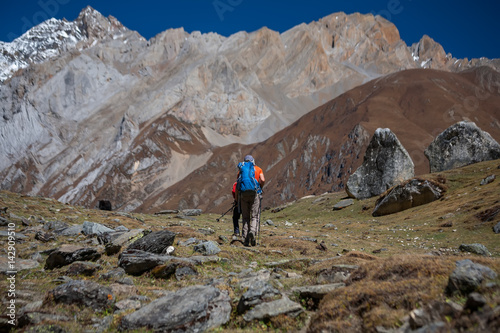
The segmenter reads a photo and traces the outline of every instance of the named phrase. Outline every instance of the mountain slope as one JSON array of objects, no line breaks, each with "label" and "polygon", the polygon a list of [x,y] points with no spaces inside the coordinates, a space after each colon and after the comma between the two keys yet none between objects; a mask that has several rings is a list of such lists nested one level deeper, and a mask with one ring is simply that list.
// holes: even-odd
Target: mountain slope
[{"label": "mountain slope", "polygon": [[142,211],[154,211],[159,209],[196,206],[208,211],[218,211],[231,204],[230,188],[236,177],[236,164],[247,154],[252,154],[265,173],[267,182],[263,204],[267,206],[276,206],[299,198],[305,195],[343,190],[348,177],[361,164],[365,148],[374,132],[378,127],[389,128],[395,133],[414,161],[416,174],[429,173],[429,164],[423,153],[435,136],[451,125],[462,120],[471,120],[500,142],[500,73],[483,66],[476,69],[456,74],[442,71],[423,69],[403,71],[377,79],[351,90],[307,114],[291,125],[262,143],[247,146],[233,145],[215,149],[207,164],[161,194],[147,201],[138,209]]},{"label": "mountain slope", "polygon": [[[86,7],[74,22],[48,20],[11,43],[0,43],[0,156],[0,188],[35,195],[42,194],[67,202],[92,206],[100,199],[110,199],[117,208],[130,211],[152,200],[193,171],[207,164],[211,156],[229,156],[216,147],[262,142],[315,108],[363,83],[403,69],[423,67],[454,71],[483,64],[496,68],[498,60],[481,59],[472,61],[454,59],[429,37],[424,37],[420,44],[409,47],[400,38],[396,26],[381,17],[370,15],[335,13],[313,22],[297,26],[281,34],[265,28],[250,33],[242,32],[226,37],[215,34],[187,33],[182,28],[166,30],[148,41],[122,25],[113,17],[106,18],[90,7]],[[296,196],[295,190],[321,188],[318,168],[339,154],[351,155],[349,144],[354,144],[357,157],[367,134],[360,129],[350,136],[361,138],[342,147],[339,140],[346,138],[357,123],[345,119],[345,125],[334,138],[335,146],[329,149],[331,142],[318,143],[315,136],[303,147],[307,152],[303,164],[316,170],[313,174],[300,176],[308,178],[307,186],[290,183],[281,200]],[[295,141],[272,141],[278,146],[276,155],[263,163],[284,168],[283,159],[297,148]],[[327,168],[325,180],[336,189],[343,186],[337,181],[341,164],[344,175],[350,156],[344,162]],[[325,149],[321,162],[312,160],[319,144]],[[198,199],[188,199],[189,205],[197,205]]]}]

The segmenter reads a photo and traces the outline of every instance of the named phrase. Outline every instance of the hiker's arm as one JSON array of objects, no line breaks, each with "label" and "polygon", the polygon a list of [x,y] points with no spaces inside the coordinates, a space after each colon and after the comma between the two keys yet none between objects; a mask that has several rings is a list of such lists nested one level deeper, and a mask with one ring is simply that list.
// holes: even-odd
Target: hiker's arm
[{"label": "hiker's arm", "polygon": [[259,176],[259,183],[261,188],[263,188],[265,184],[265,178],[263,173],[261,172]]}]

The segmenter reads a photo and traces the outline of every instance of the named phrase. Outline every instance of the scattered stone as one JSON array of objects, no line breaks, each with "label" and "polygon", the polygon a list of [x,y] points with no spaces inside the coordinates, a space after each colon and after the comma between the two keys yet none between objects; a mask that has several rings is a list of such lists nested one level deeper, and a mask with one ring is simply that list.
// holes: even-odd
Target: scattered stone
[{"label": "scattered stone", "polygon": [[156,331],[170,331],[199,332],[206,331],[224,324],[229,321],[231,312],[231,301],[226,291],[222,291],[212,286],[202,286],[198,285],[185,288],[169,293],[165,296],[155,300],[147,305],[132,313],[123,317],[119,329],[124,330],[153,329]]},{"label": "scattered stone", "polygon": [[219,235],[218,240],[219,238],[219,244],[225,244],[229,243],[229,239],[224,235]]},{"label": "scattered stone", "polygon": [[491,183],[496,179],[496,175],[491,175],[487,177],[482,180],[481,180],[480,184],[481,186],[486,185]]},{"label": "scattered stone", "polygon": [[198,274],[192,263],[181,261],[173,261],[164,265],[160,265],[154,268],[151,273],[157,278],[165,279],[169,279],[173,274],[180,282],[184,277]]},{"label": "scattered stone", "polygon": [[445,190],[439,183],[419,178],[415,178],[396,186],[385,195],[381,196],[377,201],[372,216],[382,216],[399,212],[410,208],[429,203],[438,199],[441,197]]},{"label": "scattered stone", "polygon": [[477,243],[473,243],[475,244],[463,244],[459,246],[459,250],[463,252],[468,252],[484,256],[491,256],[491,254],[488,250],[484,245]]},{"label": "scattered stone", "polygon": [[188,240],[184,241],[179,241],[178,244],[180,246],[188,246],[190,245],[199,243],[199,240],[195,238],[189,238]]},{"label": "scattered stone", "polygon": [[82,233],[83,227],[82,225],[75,225],[62,229],[53,231],[55,232],[59,235],[61,236],[65,236],[72,237],[80,235]]},{"label": "scattered stone", "polygon": [[500,222],[498,222],[493,228],[494,232],[497,234],[499,234],[500,232]]},{"label": "scattered stone", "polygon": [[182,261],[198,265],[208,262],[219,262],[221,258],[214,256],[194,256],[187,258],[183,258],[166,255],[160,255],[138,250],[128,250],[121,253],[119,257],[118,266],[124,269],[127,274],[136,275],[140,275],[147,271],[148,271],[159,265],[167,264],[169,262],[173,260]]},{"label": "scattered stone", "polygon": [[332,229],[337,230],[338,228],[334,225],[330,223],[325,225],[321,228],[330,229]]},{"label": "scattered stone", "polygon": [[53,230],[56,234],[60,234],[63,230],[69,227],[70,226],[66,223],[61,221],[56,220],[54,221],[48,221],[44,223],[43,229],[47,231],[49,230]]},{"label": "scattered stone", "polygon": [[214,255],[218,254],[221,250],[215,242],[211,241],[206,241],[194,246],[194,251],[200,253],[204,255]]},{"label": "scattered stone", "polygon": [[51,241],[54,241],[55,239],[54,235],[48,232],[38,231],[35,235],[35,239],[40,241],[44,243]]},{"label": "scattered stone", "polygon": [[464,295],[467,295],[472,292],[476,291],[485,279],[497,279],[497,274],[487,266],[475,263],[468,259],[457,261],[455,270],[452,273],[449,278],[448,284],[445,291],[448,295],[452,295],[455,293],[460,293]]},{"label": "scattered stone", "polygon": [[[18,327],[23,327],[31,325],[36,327],[44,322],[68,322],[74,320],[73,318],[62,315],[46,313],[35,311],[33,312],[26,312],[22,314],[19,318],[18,323]],[[62,330],[60,331],[55,331],[51,329],[46,331],[38,331],[41,332],[66,332]]]},{"label": "scattered stone", "polygon": [[306,241],[308,241],[312,242],[317,243],[317,239],[316,238],[308,237],[300,237],[299,239]]},{"label": "scattered stone", "polygon": [[141,306],[141,302],[137,300],[125,299],[115,303],[114,307],[115,311],[138,310]]},{"label": "scattered stone", "polygon": [[198,231],[199,232],[205,235],[211,235],[215,233],[215,232],[216,231],[211,228],[202,228],[198,229]]},{"label": "scattered stone", "polygon": [[173,214],[177,214],[180,212],[177,210],[164,210],[154,213],[156,215],[162,215]]},{"label": "scattered stone", "polygon": [[326,245],[324,241],[323,241],[315,247],[317,248],[315,249],[318,249],[322,251],[326,251],[328,250]]},{"label": "scattered stone", "polygon": [[487,301],[485,297],[481,294],[476,292],[473,292],[468,295],[468,298],[464,307],[464,309],[469,310],[471,311],[469,312],[475,312],[479,309],[483,307],[487,304]]},{"label": "scattered stone", "polygon": [[108,281],[116,281],[124,277],[125,275],[126,274],[124,269],[120,267],[118,267],[108,272],[100,274],[100,279],[102,279]]},{"label": "scattered stone", "polygon": [[[15,235],[15,239],[16,243],[22,242],[23,241],[29,238],[29,237],[19,232],[16,232]],[[6,230],[0,230],[0,237],[10,238],[8,237],[13,235],[8,231]]]},{"label": "scattered stone", "polygon": [[344,283],[336,283],[332,284],[325,284],[309,286],[295,287],[292,288],[292,292],[295,292],[299,294],[300,298],[304,298],[306,299],[311,298],[317,301],[321,300],[324,296],[333,291],[337,289],[345,287],[347,285]]},{"label": "scattered stone", "polygon": [[243,289],[247,288],[248,289],[253,285],[259,281],[265,281],[265,282],[269,281],[271,275],[270,271],[265,269],[254,272],[252,269],[248,269],[243,271],[238,274],[238,287]]},{"label": "scattered stone", "polygon": [[304,310],[301,305],[297,303],[292,301],[286,297],[281,298],[281,299],[270,302],[262,303],[257,305],[252,309],[244,314],[243,317],[245,321],[259,320],[268,319],[280,315],[286,315],[293,318],[301,314]]},{"label": "scattered stone", "polygon": [[350,276],[352,272],[360,267],[356,265],[335,265],[331,268],[320,271],[317,278],[317,283],[320,284],[326,283],[331,284],[342,283],[346,281]]},{"label": "scattered stone", "polygon": [[266,281],[260,280],[256,280],[249,288],[241,297],[237,306],[237,310],[239,314],[243,314],[252,307],[265,301],[267,301],[277,296],[281,296],[280,292]]},{"label": "scattered stone", "polygon": [[80,275],[89,276],[93,276],[101,267],[100,265],[96,263],[88,262],[77,261],[70,264],[66,272],[67,275],[71,276]]},{"label": "scattered stone", "polygon": [[184,216],[197,216],[201,215],[202,212],[201,209],[183,209],[185,210],[181,210],[179,213]]},{"label": "scattered stone", "polygon": [[285,221],[284,225],[285,223],[285,226],[290,227],[294,226],[292,225],[294,224],[288,221]]},{"label": "scattered stone", "polygon": [[88,280],[74,280],[58,286],[48,293],[56,303],[73,304],[82,305],[97,310],[104,310],[111,307],[111,306],[114,301],[114,296],[110,288]]},{"label": "scattered stone", "polygon": [[101,235],[105,233],[110,233],[115,232],[114,230],[105,226],[101,224],[87,221],[84,221],[82,228],[82,232],[83,234],[88,236],[93,235]]},{"label": "scattered stone", "polygon": [[346,200],[342,200],[333,206],[333,210],[340,210],[347,207],[352,205],[354,204],[354,200],[352,199],[344,199]]},{"label": "scattered stone", "polygon": [[175,234],[167,230],[160,230],[162,231],[153,232],[137,240],[126,248],[131,251],[132,249],[139,250],[159,254],[163,253],[169,246],[173,245]]},{"label": "scattered stone", "polygon": [[138,291],[136,287],[134,285],[118,283],[113,283],[108,286],[112,289],[111,290],[113,295],[117,298],[127,297],[129,296],[136,295]]},{"label": "scattered stone", "polygon": [[490,134],[482,130],[473,122],[462,121],[451,126],[437,136],[434,140],[424,152],[430,163],[430,172],[438,172],[452,169],[484,161],[498,159],[500,158],[500,145],[492,138]]},{"label": "scattered stone", "polygon": [[265,224],[271,226],[275,226],[274,222],[271,220],[269,219],[265,221]]},{"label": "scattered stone", "polygon": [[94,261],[100,258],[101,254],[97,250],[93,248],[86,248],[78,246],[65,244],[60,247],[61,248],[56,249],[50,253],[46,260],[45,269],[52,269],[62,267],[70,264],[76,261]]},{"label": "scattered stone", "polygon": [[[118,232],[124,231],[122,232],[128,232],[129,230],[128,228],[122,225],[119,226],[114,229],[114,230]],[[116,220],[116,222],[119,222],[119,220]]]},{"label": "scattered stone", "polygon": [[350,197],[358,199],[366,199],[383,193],[388,189],[398,184],[407,179],[414,177],[414,165],[409,154],[399,141],[394,133],[388,129],[379,128],[375,132],[367,148],[362,164],[349,178],[346,185],[346,192]]}]

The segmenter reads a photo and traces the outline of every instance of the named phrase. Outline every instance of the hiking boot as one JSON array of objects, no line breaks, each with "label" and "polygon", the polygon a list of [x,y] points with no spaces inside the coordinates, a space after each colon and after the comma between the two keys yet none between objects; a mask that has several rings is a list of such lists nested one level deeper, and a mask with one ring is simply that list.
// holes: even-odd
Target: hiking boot
[{"label": "hiking boot", "polygon": [[255,246],[256,244],[255,236],[254,236],[253,232],[250,232],[249,235],[249,241],[251,245],[251,246]]}]

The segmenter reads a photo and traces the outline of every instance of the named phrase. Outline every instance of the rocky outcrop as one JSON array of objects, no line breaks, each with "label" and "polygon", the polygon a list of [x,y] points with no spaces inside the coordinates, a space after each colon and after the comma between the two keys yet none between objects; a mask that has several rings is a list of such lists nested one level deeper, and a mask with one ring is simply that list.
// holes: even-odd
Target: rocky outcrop
[{"label": "rocky outcrop", "polygon": [[474,122],[462,121],[451,126],[437,136],[424,152],[429,161],[431,172],[437,172],[456,168],[483,161],[498,159],[500,158],[500,144],[492,138],[490,134],[480,129]]},{"label": "rocky outcrop", "polygon": [[104,310],[111,307],[114,302],[114,297],[111,288],[103,286],[91,281],[83,280],[74,280],[58,286],[49,292],[53,300],[57,303],[74,304],[86,306],[96,310]]},{"label": "rocky outcrop", "polygon": [[120,325],[121,330],[153,329],[156,331],[165,331],[200,332],[215,328],[228,322],[231,312],[231,301],[227,293],[212,286],[200,286],[198,285],[180,289],[154,301],[138,310],[122,318]]},{"label": "rocky outcrop", "polygon": [[76,261],[94,261],[100,258],[101,254],[94,248],[90,248],[67,244],[65,244],[50,253],[46,260],[45,269],[52,269],[65,266],[70,264]]},{"label": "rocky outcrop", "polygon": [[378,128],[375,132],[366,150],[362,165],[349,177],[346,186],[346,191],[349,196],[358,199],[366,199],[383,193],[388,189],[414,176],[414,165],[409,154],[401,144],[394,133],[389,129]]},{"label": "rocky outcrop", "polygon": [[127,250],[139,250],[157,254],[165,253],[166,249],[174,243],[175,234],[167,230],[161,230],[163,231],[152,232],[141,238],[140,238],[133,243],[128,246]]},{"label": "rocky outcrop", "polygon": [[402,184],[398,185],[391,189],[385,194],[377,200],[372,216],[381,216],[399,212],[407,209],[432,202],[442,197],[445,189],[442,185],[436,182],[424,179],[414,178]]},{"label": "rocky outcrop", "polygon": [[465,260],[457,261],[455,270],[450,275],[446,289],[446,294],[451,295],[457,293],[465,295],[478,290],[478,289],[484,281],[496,279],[498,275],[489,267],[476,263],[466,258]]}]

